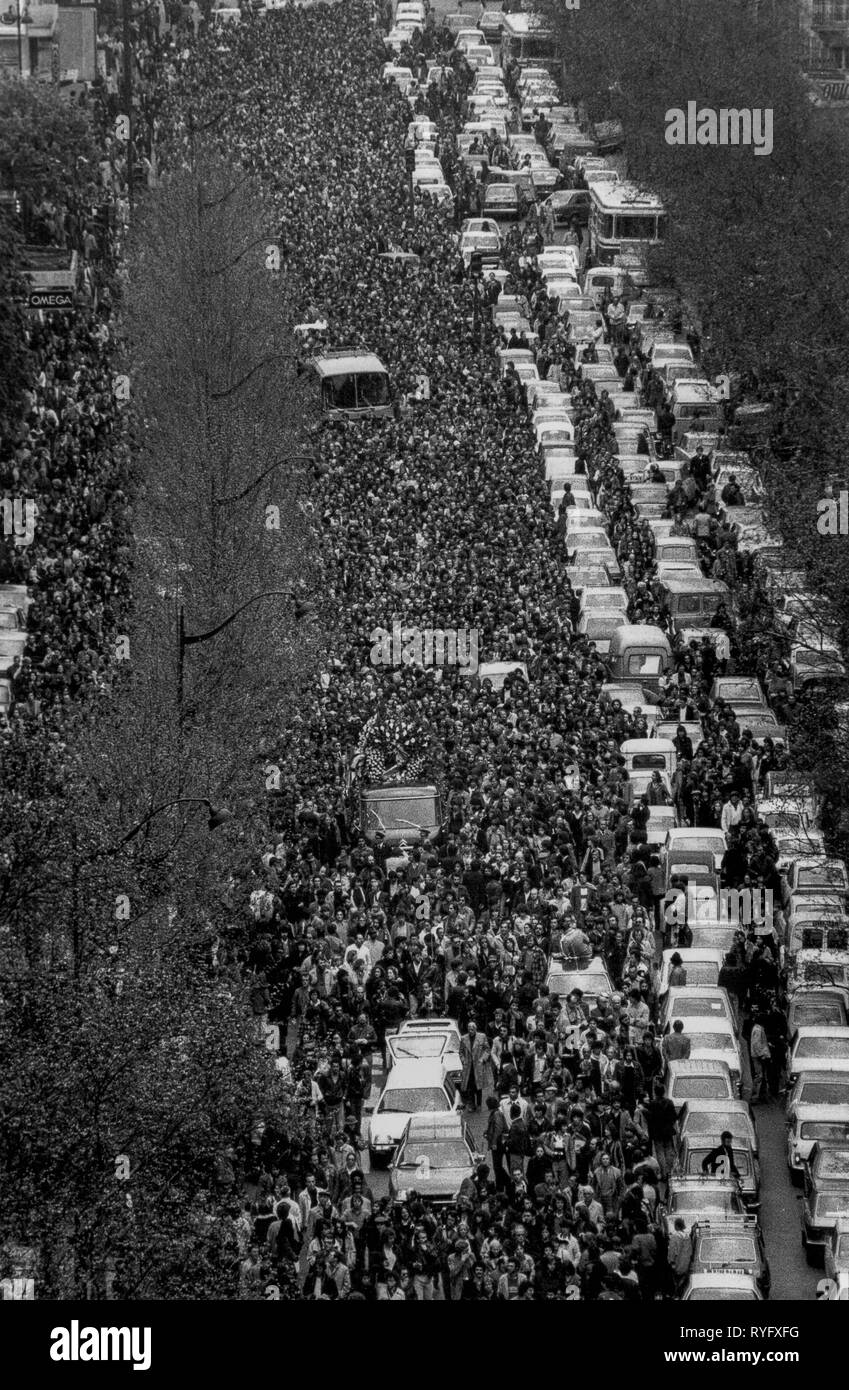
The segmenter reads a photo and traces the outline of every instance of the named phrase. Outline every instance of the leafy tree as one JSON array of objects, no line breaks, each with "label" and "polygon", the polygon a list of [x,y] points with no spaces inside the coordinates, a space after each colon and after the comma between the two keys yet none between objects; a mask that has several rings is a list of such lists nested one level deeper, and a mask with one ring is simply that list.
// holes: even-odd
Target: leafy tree
[{"label": "leafy tree", "polygon": [[90,117],[87,112],[69,104],[54,87],[35,83],[3,82],[0,86],[0,184],[7,189],[14,189],[31,207],[45,199],[57,204],[65,203],[84,173],[94,174],[99,156]]}]

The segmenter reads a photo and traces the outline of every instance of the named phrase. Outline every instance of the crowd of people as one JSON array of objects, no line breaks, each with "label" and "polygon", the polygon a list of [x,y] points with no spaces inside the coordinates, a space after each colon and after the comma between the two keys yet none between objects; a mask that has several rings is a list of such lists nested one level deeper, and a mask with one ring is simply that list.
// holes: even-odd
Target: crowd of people
[{"label": "crowd of people", "polygon": [[[200,41],[183,69],[170,116],[179,132],[188,107],[212,117],[221,91],[240,93],[221,129],[279,209],[282,247],[310,318],[329,323],[329,342],[372,349],[388,364],[395,388],[393,420],[327,424],[322,433],[313,512],[334,622],[330,658],[317,698],[278,753],[283,782],[269,801],[275,835],[252,887],[250,940],[237,935],[218,957],[249,981],[254,1014],[280,1030],[280,1060],[304,1124],[302,1135],[267,1135],[254,1155],[239,1223],[244,1296],[277,1296],[282,1287],[308,1298],[657,1298],[680,1289],[684,1245],[659,1223],[676,1116],[660,1084],[669,1047],[657,1028],[657,951],[688,939],[664,921],[662,873],[644,833],[647,797],[631,802],[620,742],[647,731],[644,717],[600,696],[608,669],[591,642],[579,636],[564,543],[539,466],[521,383],[500,379],[494,350],[504,341],[475,305],[476,288],[461,264],[452,216],[408,195],[402,151],[412,104],[382,83],[383,37],[368,7],[354,5],[242,25],[224,44]],[[695,534],[706,569],[728,582],[733,600],[715,621],[730,637],[725,659],[710,641],[680,653],[658,696],[666,717],[701,721],[704,736],[696,750],[681,727],[673,799],[684,822],[732,828],[723,881],[766,888],[776,882],[776,846],[755,812],[755,791],[784,755],[768,739],[758,744],[708,691],[716,670],[751,672],[778,690],[780,654],[767,644],[766,597],[724,517],[711,482],[710,454],[697,454],[668,500],[682,534]],[[461,1031],[465,1109],[486,1105],[485,1158],[449,1208],[379,1196],[364,1165],[364,1107],[390,1032],[405,1018],[450,1017]],[[653,586],[653,537],[637,518],[612,444],[612,409],[584,376],[532,262],[534,227],[506,237],[507,292],[524,295],[540,345],[536,363],[571,396],[579,461],[610,524],[634,621],[663,622]],[[350,754],[368,721],[403,729],[444,789],[446,828],[440,845],[397,852],[361,838],[346,795]],[[478,630],[486,659],[527,664],[497,692],[450,669],[372,667],[369,634],[396,621],[408,626]],[[757,1007],[777,1057],[768,1085],[781,1084],[778,942],[770,927],[740,932],[722,975],[748,1022]],[[469,79],[430,28],[407,61],[444,54],[446,78],[412,102],[439,124],[442,167],[463,199],[455,137]],[[589,1012],[577,992],[561,1001],[544,984],[552,954],[580,962],[603,957],[616,991]],[[606,315],[625,388],[652,400],[657,384],[614,310]],[[417,265],[380,258],[391,249],[415,252]],[[431,383],[426,405],[413,399],[421,375]]]},{"label": "crowd of people", "polygon": [[169,20],[162,5],[131,26],[135,82],[131,143],[117,138],[115,122],[121,108],[122,39],[107,31],[103,35],[110,57],[105,74],[72,89],[66,99],[89,118],[92,147],[100,159],[77,158],[62,198],[22,196],[20,233],[28,244],[60,247],[78,253],[81,268],[73,312],[31,314],[25,333],[32,374],[15,419],[5,420],[0,448],[0,484],[4,493],[33,503],[35,524],[31,544],[21,545],[12,534],[0,536],[0,582],[27,586],[31,601],[20,608],[28,633],[27,647],[10,670],[17,715],[40,720],[43,714],[61,718],[61,707],[107,685],[115,664],[114,635],[123,629],[130,599],[132,556],[133,436],[131,418],[114,378],[124,362],[119,326],[122,259],[133,192],[151,183],[156,156],[156,120],[168,86],[176,80],[187,35],[195,31],[191,15],[178,8]]},{"label": "crowd of people", "polygon": [[[520,382],[500,377],[495,352],[502,343],[459,256],[453,216],[408,193],[403,147],[412,104],[382,82],[383,32],[370,4],[279,11],[185,39],[149,68],[150,104],[171,157],[196,127],[210,128],[262,183],[277,214],[287,273],[310,317],[327,321],[329,341],[377,351],[394,380],[393,418],[324,425],[311,504],[329,619],[329,660],[315,697],[275,753],[282,784],[268,799],[273,838],[259,855],[245,919],[218,948],[217,967],[246,981],[254,1016],[280,1033],[279,1067],[299,1118],[286,1135],[271,1129],[222,1165],[221,1198],[232,1206],[242,1297],[622,1300],[674,1296],[686,1271],[685,1246],[660,1223],[676,1117],[661,1083],[669,1045],[657,1026],[658,950],[686,944],[688,927],[665,922],[661,868],[645,834],[647,797],[631,800],[620,744],[647,731],[645,717],[601,696],[609,671],[593,644],[580,634],[563,533],[551,507]],[[130,557],[126,427],[109,387],[113,324],[107,275],[95,310],[31,330],[40,373],[18,435],[6,445],[6,475],[38,498],[38,533],[24,561],[7,547],[3,572],[33,586],[27,667],[17,675],[19,695],[69,699],[102,661],[103,639],[124,596]],[[377,1196],[365,1163],[364,1111],[389,1034],[403,1019],[450,1017],[460,1029],[465,1109],[485,1108],[484,1157],[451,1206]],[[679,652],[658,697],[666,717],[702,722],[699,746],[680,728],[673,798],[682,822],[731,828],[723,872],[728,885],[775,886],[776,846],[755,812],[755,791],[784,755],[766,739],[758,745],[709,688],[720,659],[710,641]],[[539,374],[558,378],[572,405],[579,462],[608,521],[634,622],[663,622],[653,583],[654,541],[633,508],[612,439],[612,408],[587,379],[528,255],[539,233],[532,225],[505,238],[506,292],[524,295],[539,343]],[[348,796],[350,753],[371,719],[403,727],[443,791],[446,828],[439,844],[395,852],[360,835]],[[766,594],[723,518],[706,454],[695,457],[668,501],[681,533],[696,536],[706,569],[728,582],[732,601],[715,622],[730,638],[724,670],[756,675],[782,699],[780,651],[770,645]],[[372,630],[405,627],[478,630],[484,659],[526,663],[498,692],[452,668],[376,668],[369,660]],[[769,927],[740,932],[721,981],[737,996],[749,1036],[754,1010],[777,1060],[762,1089],[781,1085],[778,941]],[[469,77],[430,27],[411,58],[445,54],[445,80],[415,100],[439,124],[442,165],[462,201],[456,138]],[[601,956],[616,989],[589,1011],[579,990],[559,1000],[544,983],[552,955],[581,964]],[[651,401],[658,385],[613,308],[606,316],[624,386]],[[381,258],[392,248],[416,252],[417,265]],[[431,383],[427,403],[413,399],[421,376]]]}]

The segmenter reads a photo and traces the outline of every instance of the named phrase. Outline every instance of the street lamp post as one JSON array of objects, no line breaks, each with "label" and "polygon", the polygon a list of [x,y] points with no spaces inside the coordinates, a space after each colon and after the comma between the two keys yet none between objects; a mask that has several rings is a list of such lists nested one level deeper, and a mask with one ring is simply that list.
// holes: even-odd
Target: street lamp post
[{"label": "street lamp post", "polygon": [[159,814],[175,806],[185,804],[201,804],[209,807],[208,829],[212,831],[233,818],[232,814],[226,807],[214,808],[211,801],[207,798],[201,797],[186,797],[175,799],[154,808],[136,825],[122,837],[121,845],[126,844]]},{"label": "street lamp post", "polygon": [[284,459],[280,459],[273,463],[239,493],[229,497],[218,497],[213,494],[213,505],[218,506],[231,505],[242,500],[268,476],[284,463],[304,463],[315,464],[316,460],[313,456],[303,455],[297,455]]},{"label": "street lamp post", "polygon": [[210,640],[227,627],[248,608],[259,601],[271,597],[292,598],[291,590],[273,590],[260,593],[252,596],[214,628],[202,633],[187,634],[185,630],[184,610],[181,604],[179,616],[178,651],[178,704],[181,716],[183,708],[185,650],[188,646],[205,643]]}]

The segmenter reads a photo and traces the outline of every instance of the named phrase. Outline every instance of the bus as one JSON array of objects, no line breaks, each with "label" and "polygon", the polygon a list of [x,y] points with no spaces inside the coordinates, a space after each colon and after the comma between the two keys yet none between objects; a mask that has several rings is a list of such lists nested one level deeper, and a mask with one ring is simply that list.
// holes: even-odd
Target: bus
[{"label": "bus", "polygon": [[560,61],[556,52],[554,33],[542,16],[533,13],[522,12],[503,15],[501,38],[501,61],[503,68],[514,62],[520,67],[544,67],[555,73],[560,70]]},{"label": "bus", "polygon": [[628,183],[615,184],[595,183],[590,189],[591,202],[589,228],[591,249],[598,263],[610,265],[622,251],[635,251],[659,244],[666,237],[667,215],[659,198]]},{"label": "bus", "polygon": [[320,384],[322,413],[330,417],[392,416],[388,371],[378,357],[370,352],[353,348],[343,348],[336,350],[325,350],[312,359],[312,366]]}]

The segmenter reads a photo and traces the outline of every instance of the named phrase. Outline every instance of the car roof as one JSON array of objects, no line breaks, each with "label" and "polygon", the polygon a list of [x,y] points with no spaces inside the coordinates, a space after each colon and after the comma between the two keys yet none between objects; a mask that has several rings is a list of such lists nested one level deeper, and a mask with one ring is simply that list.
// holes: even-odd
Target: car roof
[{"label": "car roof", "polygon": [[804,1025],[795,1031],[794,1039],[811,1038],[849,1038],[849,1026],[829,1025]]},{"label": "car roof", "polygon": [[799,1102],[795,1107],[795,1113],[798,1119],[805,1120],[821,1119],[826,1121],[849,1122],[849,1103],[840,1105],[827,1105],[820,1102]]},{"label": "car roof", "polygon": [[441,1059],[415,1059],[399,1061],[392,1066],[388,1076],[385,1088],[422,1089],[442,1085],[445,1074],[444,1064]]},{"label": "car roof", "polygon": [[[719,1124],[713,1129],[708,1129],[694,1133],[690,1132],[682,1135],[680,1141],[682,1149],[686,1146],[688,1152],[697,1151],[701,1149],[710,1149],[720,1144],[722,1134],[728,1127],[724,1124]],[[733,1147],[739,1150],[748,1151],[756,1156],[756,1147],[750,1134],[732,1134]],[[692,1103],[685,1100],[684,1104]]]},{"label": "car roof", "polygon": [[716,962],[722,965],[726,953],[718,948],[693,948],[671,947],[664,949],[662,957],[662,965],[671,964],[672,955],[677,953],[681,958],[684,965],[689,961],[695,962]]},{"label": "car roof", "polygon": [[417,1018],[405,1020],[399,1027],[399,1032],[419,1032],[449,1030],[459,1031],[456,1021],[450,1018],[434,1018],[424,1019]]},{"label": "car roof", "polygon": [[673,741],[660,738],[650,739],[627,739],[620,746],[620,752],[624,754],[654,752],[665,754],[676,751]]},{"label": "car roof", "polygon": [[669,1190],[694,1190],[698,1188],[715,1187],[731,1195],[739,1191],[738,1185],[731,1177],[725,1178],[715,1175],[681,1175],[671,1174],[669,1178]]},{"label": "car roof", "polygon": [[732,1023],[728,1018],[700,1017],[692,1022],[691,1026],[693,1034],[715,1034],[733,1038],[736,1044],[737,1039]]},{"label": "car roof", "polygon": [[694,1271],[690,1276],[689,1281],[691,1288],[738,1288],[747,1290],[755,1290],[757,1286],[754,1276],[733,1270]]},{"label": "car roof", "polygon": [[728,1063],[723,1059],[702,1058],[704,1059],[671,1059],[668,1064],[668,1069],[670,1076],[687,1075],[715,1075],[720,1074],[727,1075],[730,1081],[731,1074]]},{"label": "car roof", "polygon": [[[675,838],[682,840],[694,840],[699,838],[712,837],[720,837],[725,838],[725,834],[720,828],[708,826],[702,827],[676,827],[672,833]],[[677,722],[673,720],[668,722]]]},{"label": "car roof", "polygon": [[454,1113],[438,1116],[428,1114],[411,1116],[405,1131],[405,1138],[420,1141],[463,1137],[464,1127],[462,1118]]},{"label": "car roof", "polygon": [[741,1099],[723,1098],[696,1098],[683,1101],[689,1112],[700,1113],[711,1113],[719,1107],[727,1114],[743,1115],[751,1119],[748,1102]]}]

